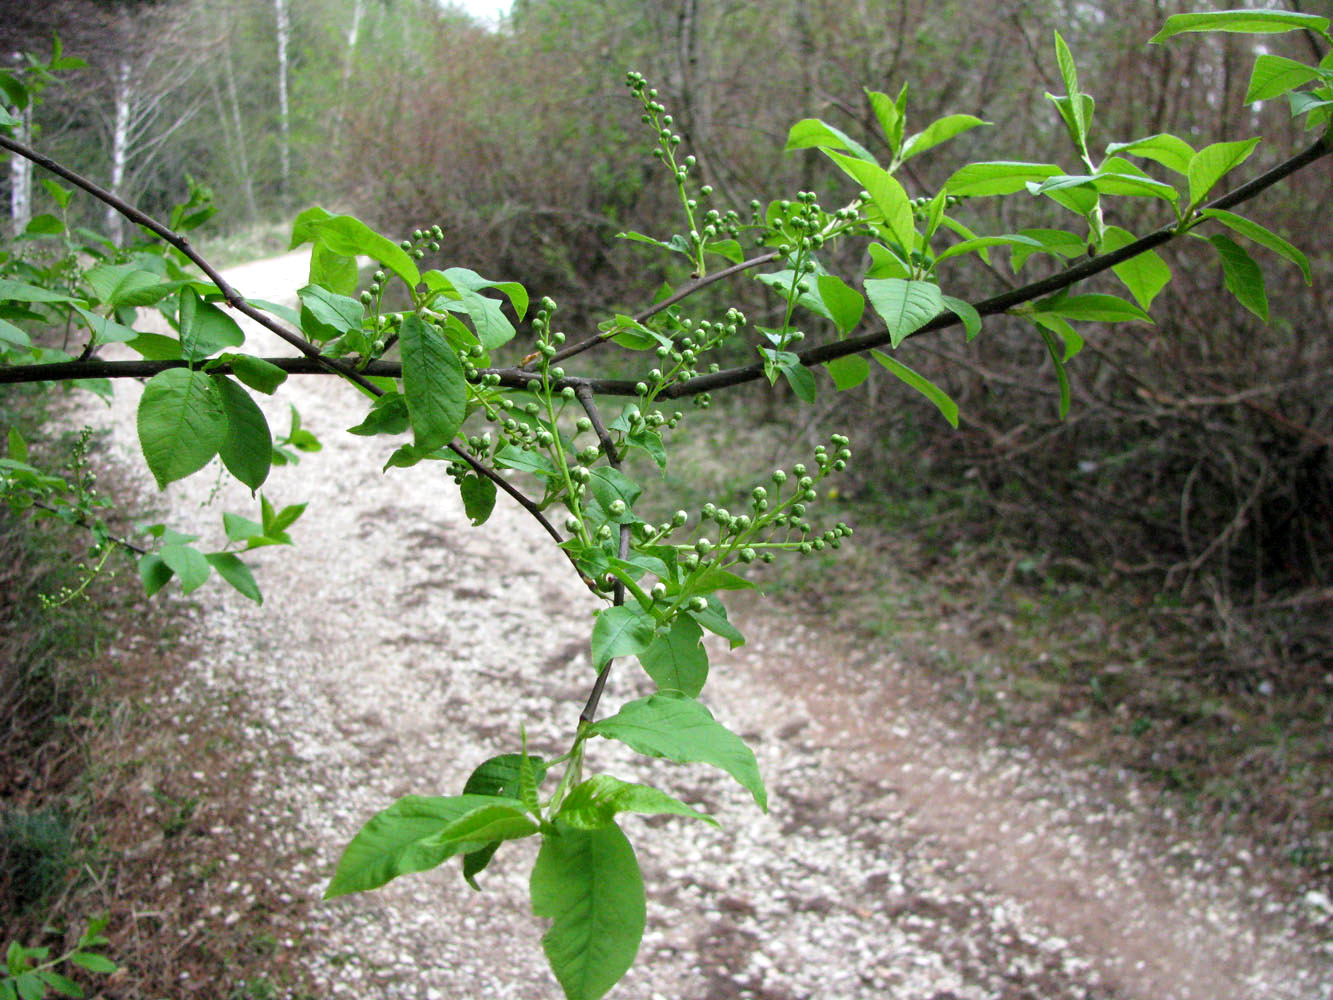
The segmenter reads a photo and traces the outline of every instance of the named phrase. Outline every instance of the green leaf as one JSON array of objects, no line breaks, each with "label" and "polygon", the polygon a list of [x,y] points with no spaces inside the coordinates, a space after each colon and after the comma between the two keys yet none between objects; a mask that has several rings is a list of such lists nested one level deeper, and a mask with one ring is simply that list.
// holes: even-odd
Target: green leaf
[{"label": "green leaf", "polygon": [[893,358],[877,350],[872,350],[871,355],[883,366],[899,379],[922,394],[936,406],[952,427],[957,428],[959,419],[959,413],[957,405],[945,392],[917,372]]},{"label": "green leaf", "polygon": [[907,251],[915,249],[916,236],[914,219],[910,200],[901,184],[886,171],[874,163],[870,163],[835,152],[826,150],[826,154],[871,195],[871,203],[877,209],[888,232]]},{"label": "green leaf", "polygon": [[1305,255],[1293,245],[1256,222],[1224,210],[1208,209],[1201,213],[1204,217],[1216,219],[1233,230],[1290,261],[1299,267],[1307,285],[1312,284],[1312,277],[1309,263]]},{"label": "green leaf", "polygon": [[[1171,280],[1172,275],[1169,267],[1155,251],[1149,250],[1113,267],[1113,271],[1145,311],[1149,309],[1154,298]],[[1136,241],[1132,233],[1115,226],[1107,226],[1100,249],[1105,253],[1113,252]]]},{"label": "green leaf", "polygon": [[45,989],[41,980],[35,972],[23,972],[14,979],[14,984],[21,1000],[41,1000],[45,995]]},{"label": "green leaf", "polygon": [[211,566],[202,552],[190,546],[182,544],[169,544],[163,546],[157,554],[163,562],[180,580],[184,593],[189,594],[204,584],[211,573]]},{"label": "green leaf", "polygon": [[1318,78],[1320,73],[1315,67],[1280,56],[1265,54],[1257,58],[1244,100],[1246,104],[1277,97]]},{"label": "green leaf", "polygon": [[894,348],[898,347],[905,338],[928,323],[944,309],[940,287],[932,282],[891,279],[867,279],[864,283],[866,294],[872,306],[885,322]]},{"label": "green leaf", "polygon": [[875,157],[861,145],[838,129],[818,119],[804,119],[794,124],[790,129],[784,152],[816,147],[828,150],[840,150],[852,153],[856,158],[872,164],[876,162]]},{"label": "green leaf", "polygon": [[461,426],[466,415],[467,389],[460,358],[437,328],[423,321],[413,312],[404,317],[400,329],[404,392],[416,448],[426,453],[448,445]]},{"label": "green leaf", "polygon": [[733,239],[725,239],[707,243],[704,248],[705,252],[721,256],[730,262],[738,264],[744,261],[744,249],[738,241]]},{"label": "green leaf", "polygon": [[897,155],[903,144],[903,136],[905,129],[905,111],[909,85],[904,84],[895,100],[890,98],[887,94],[866,89],[865,93],[889,144],[890,149]]},{"label": "green leaf", "polygon": [[812,403],[816,400],[817,386],[812,372],[798,361],[781,365],[780,370],[797,397],[807,403]]},{"label": "green leaf", "polygon": [[236,554],[228,552],[215,552],[206,554],[205,558],[224,580],[240,593],[258,605],[262,605],[264,600],[250,569]]},{"label": "green leaf", "polygon": [[466,514],[473,526],[479,526],[485,523],[494,509],[497,493],[496,484],[490,478],[469,472],[463,479],[460,485],[460,491]]},{"label": "green leaf", "polygon": [[1029,182],[1037,182],[1064,173],[1059,167],[1051,164],[1003,161],[991,161],[969,164],[956,171],[945,183],[944,190],[951,196],[980,196],[1005,195],[1024,190]]},{"label": "green leaf", "polygon": [[1175,172],[1183,175],[1187,174],[1190,162],[1196,154],[1194,149],[1185,141],[1173,135],[1162,133],[1131,142],[1109,144],[1105,150],[1108,156],[1118,153],[1128,153],[1157,162]]},{"label": "green leaf", "polygon": [[350,433],[360,436],[371,436],[381,434],[397,434],[405,432],[409,426],[409,419],[406,398],[398,391],[389,391],[377,398],[362,423],[348,429]]},{"label": "green leaf", "polygon": [[605,608],[598,612],[590,640],[594,669],[599,673],[615,657],[641,654],[653,642],[655,619],[635,602],[625,605]]},{"label": "green leaf", "polygon": [[824,363],[825,367],[831,376],[838,391],[848,390],[861,384],[868,378],[870,371],[869,363],[865,358],[859,355],[850,355]]},{"label": "green leaf", "polygon": [[1087,109],[1079,86],[1076,68],[1071,51],[1057,30],[1054,34],[1058,65],[1066,88],[1066,107],[1068,111],[1067,121],[1074,141],[1079,150],[1086,155],[1087,149],[1086,143],[1088,128]]},{"label": "green leaf", "polygon": [[572,827],[583,829],[599,829],[613,824],[616,815],[626,812],[654,815],[672,814],[702,820],[714,826],[720,825],[713,818],[690,807],[672,796],[649,786],[624,782],[609,775],[597,775],[574,787],[564,801],[556,819]]},{"label": "green leaf", "polygon": [[326,244],[317,241],[312,248],[309,270],[309,285],[319,287],[333,293],[345,296],[354,296],[359,283],[359,274],[356,258],[333,251]]},{"label": "green leaf", "polygon": [[189,369],[177,368],[161,372],[151,378],[146,385],[138,407],[137,422],[139,440],[146,461],[160,489],[197,471],[210,461],[227,438],[228,421],[219,387],[210,375]]},{"label": "green leaf", "polygon": [[702,611],[688,610],[689,616],[706,629],[728,640],[729,648],[734,649],[745,644],[744,636],[728,619],[725,608],[715,596],[707,595],[708,607]]},{"label": "green leaf", "polygon": [[365,255],[379,261],[396,274],[413,290],[421,282],[420,272],[412,259],[400,246],[374,231],[354,217],[343,215],[329,217],[321,221],[310,221],[305,231],[311,234],[299,242],[313,238],[335,252],[350,257]]},{"label": "green leaf", "polygon": [[264,534],[268,537],[285,539],[284,532],[289,527],[302,515],[307,507],[306,503],[286,506],[282,510],[275,513],[274,509],[265,496],[261,498],[261,507],[264,529]]},{"label": "green leaf", "polygon": [[[631,509],[641,494],[641,487],[626,475],[615,468],[607,466],[594,469],[588,482],[588,488],[606,513],[608,518],[618,524],[632,523],[635,519]],[[618,500],[624,502],[625,510],[620,514],[613,514],[610,506]]]},{"label": "green leaf", "polygon": [[1061,317],[1043,313],[1034,313],[1029,316],[1033,322],[1059,336],[1063,340],[1064,348],[1061,360],[1066,363],[1078,354],[1084,346],[1084,340],[1068,321]]},{"label": "green leaf", "polygon": [[[531,773],[531,780],[534,791],[545,778],[547,767],[543,759],[522,754],[504,754],[489,759],[477,767],[468,778],[463,790],[464,795],[490,796],[523,800],[522,794],[524,762]],[[463,860],[463,876],[473,889],[480,891],[475,879],[488,865],[502,841],[496,840],[479,849],[465,853]]]},{"label": "green leaf", "polygon": [[632,846],[615,824],[587,831],[559,823],[546,831],[529,883],[534,915],[553,921],[542,940],[544,951],[567,1000],[596,1000],[606,994],[632,965],[646,923],[646,905],[642,877]]},{"label": "green leaf", "polygon": [[201,360],[226,347],[240,346],[244,341],[244,334],[234,319],[224,313],[215,305],[204,302],[192,288],[186,287],[181,291],[179,319],[182,357],[188,360]]},{"label": "green leaf", "polygon": [[942,307],[958,316],[964,325],[966,341],[970,342],[980,333],[982,326],[982,319],[977,310],[969,303],[962,299],[941,294],[941,301]]},{"label": "green leaf", "polygon": [[997,246],[1020,246],[1040,250],[1045,246],[1038,240],[1030,236],[1016,234],[981,237],[963,241],[947,248],[935,257],[937,264],[950,258]]},{"label": "green leaf", "polygon": [[703,629],[690,617],[681,614],[673,620],[669,631],[652,639],[650,645],[638,655],[641,664],[660,690],[675,690],[694,698],[700,693],[707,679],[709,667],[707,652],[702,643]]},{"label": "green leaf", "polygon": [[1071,296],[1059,296],[1038,302],[1034,306],[1035,311],[1049,313],[1076,321],[1111,322],[1121,322],[1137,320],[1152,323],[1151,317],[1142,309],[1116,296],[1101,294],[1088,294]]},{"label": "green leaf", "polygon": [[1227,173],[1242,163],[1252,152],[1260,140],[1256,138],[1242,141],[1214,143],[1200,150],[1191,160],[1187,169],[1190,192],[1190,207],[1199,206],[1214,185]]},{"label": "green leaf", "polygon": [[845,283],[842,279],[834,275],[825,274],[818,277],[816,285],[820,299],[828,311],[829,316],[839,331],[845,335],[851,332],[859,323],[864,312],[865,300],[863,296]]},{"label": "green leaf", "polygon": [[59,218],[48,213],[42,213],[32,217],[24,229],[24,234],[28,236],[43,236],[58,235],[64,231],[64,224]]},{"label": "green leaf", "polygon": [[401,875],[433,868],[467,846],[507,837],[478,836],[472,841],[452,839],[446,835],[452,825],[475,812],[493,807],[498,801],[523,817],[523,804],[516,800],[477,795],[430,797],[408,795],[372,817],[355,836],[342,855],[324,898],[328,899],[354,892],[376,888]]},{"label": "green leaf", "polygon": [[80,998],[85,995],[82,987],[66,977],[49,969],[37,970],[37,975],[47,986],[63,996]]},{"label": "green leaf", "polygon": [[975,116],[963,114],[955,114],[940,118],[923,130],[911,136],[904,142],[900,159],[904,161],[976,127],[990,124]]},{"label": "green leaf", "polygon": [[10,279],[0,278],[0,302],[56,302],[65,303],[77,301],[68,295],[46,289],[41,287]]},{"label": "green leaf", "polygon": [[[96,292],[100,301],[113,308],[146,306],[157,302],[176,290],[177,284],[162,282],[158,274],[140,268],[132,264],[108,265],[95,265],[83,274],[84,279]],[[0,297],[6,298],[10,297],[0,290]]]},{"label": "green leaf", "polygon": [[[457,294],[472,321],[480,343],[488,352],[512,339],[516,330],[503,314],[497,301],[478,294],[482,289],[495,288],[507,296],[520,320],[524,315],[529,301],[526,290],[518,282],[499,282],[486,279],[468,268],[454,267],[441,272],[429,272],[426,276],[427,286],[434,290],[447,288]],[[445,280],[441,286],[438,276]]]},{"label": "green leaf", "polygon": [[12,426],[7,431],[8,445],[8,457],[13,461],[23,463],[27,462],[29,451],[28,446],[19,428]]},{"label": "green leaf", "polygon": [[238,380],[250,388],[268,395],[272,394],[287,379],[287,373],[277,366],[261,358],[242,354],[223,353],[218,360],[223,363],[230,365],[232,372]]},{"label": "green leaf", "polygon": [[617,740],[646,756],[670,759],[680,763],[699,762],[718,767],[730,775],[751,793],[762,810],[767,810],[766,793],[753,752],[738,736],[717,722],[701,703],[683,694],[665,691],[625,704],[617,714],[593,724],[588,730],[589,734]]},{"label": "green leaf", "polygon": [[1218,234],[1207,238],[1217,252],[1222,263],[1225,285],[1242,305],[1264,321],[1268,323],[1269,311],[1264,280],[1262,271],[1245,250],[1226,236]]},{"label": "green leaf", "polygon": [[151,597],[170,581],[173,573],[163,560],[158,555],[150,553],[141,557],[138,563],[138,572],[145,589],[145,595]]},{"label": "green leaf", "polygon": [[1238,33],[1273,33],[1304,29],[1326,35],[1330,22],[1328,18],[1309,14],[1280,11],[1227,10],[1223,11],[1178,14],[1169,17],[1160,31],[1149,40],[1153,43],[1160,43],[1179,34],[1190,32],[1219,31]]},{"label": "green leaf", "polygon": [[254,492],[267,478],[270,469],[273,447],[271,434],[264,414],[246,391],[236,382],[224,376],[212,376],[219,391],[227,422],[227,432],[218,449],[219,456],[229,472]]},{"label": "green leaf", "polygon": [[354,331],[361,331],[365,311],[363,305],[356,299],[333,292],[319,286],[311,285],[300,289],[298,293],[301,302],[300,325],[302,332],[313,341],[324,342]]},{"label": "green leaf", "polygon": [[1038,329],[1047,348],[1056,373],[1059,390],[1059,399],[1058,410],[1060,419],[1064,421],[1070,407],[1071,397],[1070,386],[1060,348],[1055,336],[1043,326],[1039,325]]}]

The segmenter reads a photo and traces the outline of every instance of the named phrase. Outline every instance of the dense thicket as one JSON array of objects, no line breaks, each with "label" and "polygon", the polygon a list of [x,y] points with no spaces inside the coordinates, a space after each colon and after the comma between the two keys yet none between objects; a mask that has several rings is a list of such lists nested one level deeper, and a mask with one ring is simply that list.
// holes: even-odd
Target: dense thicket
[{"label": "dense thicket", "polygon": [[[1098,97],[1098,144],[1163,130],[1215,140],[1278,135],[1250,160],[1254,172],[1304,142],[1282,107],[1247,107],[1241,102],[1257,45],[1309,59],[1312,42],[1301,36],[1184,40],[1170,48],[1142,43],[1170,15],[1186,7],[1175,0],[1008,0],[978,20],[975,3],[906,0],[789,0],[760,4],[711,0],[520,0],[506,28],[494,33],[429,0],[285,0],[292,20],[288,61],[279,60],[275,0],[113,4],[79,0],[55,5],[4,4],[0,40],[7,51],[47,45],[54,29],[91,68],[48,90],[36,117],[40,146],[95,176],[112,178],[117,112],[129,100],[137,114],[121,193],[153,210],[182,198],[190,174],[211,185],[230,225],[279,216],[312,201],[349,208],[388,227],[443,226],[443,258],[559,298],[568,317],[645,299],[665,275],[614,234],[626,228],[668,236],[670,190],[621,84],[627,69],[641,70],[657,86],[720,200],[747,215],[750,199],[809,189],[831,206],[854,192],[810,151],[780,156],[789,125],[800,117],[822,117],[873,148],[884,149],[862,87],[893,93],[910,83],[913,116],[922,123],[945,111],[976,113],[994,124],[958,140],[946,158],[914,160],[903,177],[913,195],[933,193],[962,156],[1067,161],[1067,141],[1043,90],[1062,90],[1043,65],[1056,22],[1079,58],[1085,89]],[[838,398],[879,451],[859,490],[871,502],[899,489],[936,490],[963,483],[991,518],[973,528],[1023,532],[1029,545],[1207,598],[1218,620],[1275,626],[1242,630],[1276,663],[1326,659],[1324,624],[1333,587],[1333,352],[1326,333],[1333,254],[1319,220],[1331,178],[1320,166],[1288,182],[1256,214],[1312,254],[1313,291],[1293,267],[1270,271],[1271,325],[1266,327],[1224,295],[1211,255],[1187,246],[1169,255],[1179,279],[1157,302],[1158,325],[1091,338],[1073,367],[1075,406],[1067,421],[1057,420],[1043,346],[1027,325],[995,323],[971,346],[949,337],[904,345],[904,358],[948,387],[963,407],[964,429],[955,436],[895,387],[869,386]],[[976,300],[1012,280],[1001,251],[990,267],[945,276],[949,293]],[[1046,222],[1041,203],[997,221],[981,198],[968,211],[1009,231]],[[1140,236],[1166,218],[1110,218],[1106,220]],[[759,293],[741,305],[762,321]]]}]

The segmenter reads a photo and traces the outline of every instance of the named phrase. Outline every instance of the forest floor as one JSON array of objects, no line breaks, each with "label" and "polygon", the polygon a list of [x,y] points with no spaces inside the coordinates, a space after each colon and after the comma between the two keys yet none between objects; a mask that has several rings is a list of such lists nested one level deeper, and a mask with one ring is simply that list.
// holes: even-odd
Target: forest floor
[{"label": "forest floor", "polygon": [[[560,753],[592,677],[585,637],[594,602],[533,523],[503,501],[484,529],[473,529],[434,468],[382,471],[385,443],[341,433],[361,418],[365,399],[332,379],[307,378],[284,387],[267,411],[274,430],[286,429],[289,401],[326,448],[273,475],[264,492],[277,505],[309,501],[290,550],[261,549],[254,560],[266,603],[258,608],[218,584],[126,622],[99,661],[119,706],[94,753],[102,858],[86,900],[112,912],[113,951],[125,967],[108,984],[106,997],[535,998],[556,996],[527,899],[530,844],[507,845],[473,893],[453,869],[402,878],[372,895],[320,901],[341,848],[370,815],[404,793],[454,794],[481,759],[517,749],[521,724],[535,753]],[[1017,740],[959,702],[957,683],[889,644],[787,605],[743,599],[731,611],[749,641],[737,650],[715,647],[706,702],[754,746],[771,795],[767,815],[726,779],[698,768],[647,766],[606,744],[593,762],[628,780],[652,780],[722,821],[721,831],[682,820],[627,822],[648,886],[648,927],[637,963],[612,996],[703,1000],[892,997],[896,1000],[1229,1000],[1333,996],[1333,906],[1326,884],[1261,841],[1189,821],[1142,776],[1074,756],[1078,720],[1039,739]],[[205,475],[171,488],[163,502],[171,528],[217,539],[223,510],[254,516],[254,499]],[[303,257],[290,255],[234,269],[228,277],[246,295],[275,300],[306,283]],[[113,460],[137,468],[134,385],[119,386],[107,446]],[[627,666],[612,678],[607,707],[647,690]],[[85,418],[102,425],[107,415],[94,403]]]}]

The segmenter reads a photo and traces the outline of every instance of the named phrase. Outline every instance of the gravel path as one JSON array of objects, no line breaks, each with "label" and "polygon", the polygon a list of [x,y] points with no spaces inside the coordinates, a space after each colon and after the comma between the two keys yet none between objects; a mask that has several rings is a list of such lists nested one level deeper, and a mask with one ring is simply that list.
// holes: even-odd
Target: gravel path
[{"label": "gravel path", "polygon": [[[627,820],[648,882],[648,927],[638,961],[613,998],[891,998],[895,1000],[1324,998],[1333,996],[1333,908],[1320,893],[1278,893],[1242,846],[1195,842],[1149,814],[1128,778],[1072,772],[956,728],[931,709],[937,695],[917,671],[880,653],[757,608],[734,613],[751,642],[734,653],[718,647],[705,702],[755,747],[772,799],[766,816],[727,778],[696,767],[645,766],[600,740],[592,762],[625,779],[652,780],[720,818],[722,831],[686,821]],[[516,750],[522,724],[536,753],[562,751],[592,677],[585,641],[593,602],[537,527],[503,497],[484,529],[471,529],[442,468],[381,471],[387,442],[342,434],[366,409],[357,391],[328,378],[291,379],[265,407],[274,430],[286,429],[289,401],[326,446],[291,470],[277,469],[264,490],[277,505],[311,501],[292,532],[296,548],[260,550],[254,561],[266,604],[260,608],[211,582],[188,629],[202,651],[178,697],[186,705],[204,690],[245,693],[247,733],[275,751],[249,776],[255,800],[251,861],[304,909],[308,929],[324,943],[314,974],[322,998],[545,998],[559,995],[544,962],[525,887],[534,846],[506,845],[474,894],[454,869],[399,879],[381,892],[327,904],[317,901],[344,844],[367,817],[403,793],[452,794],[486,756]],[[253,499],[205,474],[170,489],[171,526],[218,541],[223,509],[257,517]],[[234,269],[228,277],[246,295],[277,300],[305,282],[300,254]],[[141,467],[133,432],[137,386],[118,391],[112,447]],[[626,664],[613,677],[604,712],[647,689]],[[247,348],[258,353],[291,353],[260,333]]]}]

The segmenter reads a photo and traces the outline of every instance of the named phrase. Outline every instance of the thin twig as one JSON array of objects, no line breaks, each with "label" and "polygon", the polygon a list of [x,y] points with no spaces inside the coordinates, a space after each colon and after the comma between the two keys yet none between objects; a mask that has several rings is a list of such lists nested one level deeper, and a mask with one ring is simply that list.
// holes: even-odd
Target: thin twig
[{"label": "thin twig", "polygon": [[[619,470],[621,462],[614,442],[600,415],[592,391],[586,384],[575,387],[576,396],[587,414],[611,466]],[[611,659],[599,672],[587,701],[579,717],[581,725],[593,723],[614,659]],[[621,524],[618,551],[620,560],[627,560],[630,550],[632,529],[630,524]],[[613,590],[613,606],[623,606],[625,599],[625,585],[618,578]]]}]

